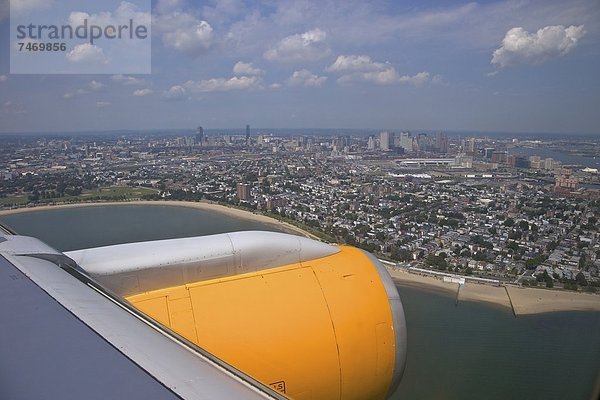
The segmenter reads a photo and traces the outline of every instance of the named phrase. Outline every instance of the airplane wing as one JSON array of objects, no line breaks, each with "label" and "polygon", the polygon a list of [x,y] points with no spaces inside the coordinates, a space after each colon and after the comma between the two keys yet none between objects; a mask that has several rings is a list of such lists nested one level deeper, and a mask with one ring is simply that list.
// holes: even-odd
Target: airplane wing
[{"label": "airplane wing", "polygon": [[282,399],[281,395],[164,328],[104,289],[80,271],[65,256],[36,239],[14,235],[6,229],[0,229],[0,398],[7,399],[200,399]]},{"label": "airplane wing", "polygon": [[372,254],[349,246],[334,246],[298,236],[269,232],[241,232],[189,238],[134,243],[79,250],[61,253],[37,239],[0,230],[0,383],[0,399],[79,398],[284,399],[290,396],[296,399],[384,399],[395,393],[403,373],[406,359],[406,329],[402,302],[387,270]]}]

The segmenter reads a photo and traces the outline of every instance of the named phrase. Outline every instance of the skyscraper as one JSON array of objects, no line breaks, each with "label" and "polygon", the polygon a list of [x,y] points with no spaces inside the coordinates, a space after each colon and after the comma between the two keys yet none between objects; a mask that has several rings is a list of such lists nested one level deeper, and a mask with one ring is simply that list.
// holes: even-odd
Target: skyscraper
[{"label": "skyscraper", "polygon": [[475,152],[475,137],[471,138],[466,142],[466,150],[467,154],[474,154]]},{"label": "skyscraper", "polygon": [[204,138],[203,126],[198,126],[195,140],[197,145],[198,145],[202,146]]},{"label": "skyscraper", "polygon": [[442,132],[438,132],[436,136],[436,144],[435,146],[438,153],[447,153],[448,151],[448,138],[446,133]]},{"label": "skyscraper", "polygon": [[402,147],[403,148],[405,152],[412,152],[413,150],[413,139],[410,132],[402,132],[400,136],[400,147]]},{"label": "skyscraper", "polygon": [[381,150],[388,151],[390,148],[390,133],[386,131],[384,131],[380,133],[380,148]]},{"label": "skyscraper", "polygon": [[250,190],[251,190],[251,184],[239,183],[237,185],[237,196],[240,201],[249,201],[251,198],[251,194]]},{"label": "skyscraper", "polygon": [[250,136],[250,125],[246,125],[246,144],[250,143],[249,142]]}]

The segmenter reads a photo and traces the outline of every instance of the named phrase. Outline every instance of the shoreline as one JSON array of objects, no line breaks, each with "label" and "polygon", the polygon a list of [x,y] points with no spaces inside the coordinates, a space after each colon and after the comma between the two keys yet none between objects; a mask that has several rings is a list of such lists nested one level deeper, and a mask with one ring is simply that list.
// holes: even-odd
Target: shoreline
[{"label": "shoreline", "polygon": [[151,200],[146,201],[142,200],[134,200],[130,201],[109,201],[105,202],[81,203],[46,205],[31,207],[26,207],[4,210],[0,210],[0,217],[4,215],[10,215],[40,211],[46,211],[56,209],[61,209],[91,207],[128,205],[159,206],[175,206],[205,210],[228,215],[232,217],[262,223],[276,227],[285,232],[313,239],[319,240],[319,238],[307,231],[293,225],[261,214],[257,214],[252,212],[205,201],[196,202],[169,200],[161,200],[157,201]]},{"label": "shoreline", "polygon": [[481,302],[497,306],[514,313],[515,316],[552,312],[571,311],[583,311],[600,312],[600,295],[534,288],[525,288],[513,286],[494,286],[469,282],[458,290],[458,284],[445,282],[435,277],[417,274],[397,269],[388,269],[394,281],[399,287],[413,287],[455,297],[458,291],[457,301],[466,301]]},{"label": "shoreline", "polygon": [[[412,287],[455,297],[459,301],[469,301],[480,302],[500,307],[506,310],[513,312],[515,316],[549,312],[570,311],[585,311],[600,312],[600,295],[534,288],[525,288],[514,286],[494,286],[469,282],[459,289],[457,283],[449,283],[433,276],[417,274],[400,269],[387,267],[388,271],[398,286]],[[206,201],[194,202],[169,200],[159,201],[132,200],[127,201],[61,204],[0,210],[0,216],[56,209],[125,205],[174,206],[192,208],[224,214],[237,218],[263,223],[275,227],[284,232],[318,240],[318,237],[291,224],[263,215]]]}]

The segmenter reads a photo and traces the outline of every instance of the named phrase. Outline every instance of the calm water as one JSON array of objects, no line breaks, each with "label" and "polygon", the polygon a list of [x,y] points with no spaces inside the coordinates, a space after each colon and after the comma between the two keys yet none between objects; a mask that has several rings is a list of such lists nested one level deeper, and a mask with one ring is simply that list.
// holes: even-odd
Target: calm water
[{"label": "calm water", "polygon": [[[590,399],[593,385],[600,367],[600,313],[569,312],[545,314],[514,318],[511,313],[498,308],[476,303],[462,302],[456,308],[452,297],[413,288],[399,287],[407,318],[409,346],[407,368],[396,399]],[[124,205],[43,211],[0,217],[2,221],[20,233],[35,236],[61,250],[67,250],[125,242],[190,236],[253,229],[274,229],[265,225],[205,211],[180,207]]]},{"label": "calm water", "polygon": [[543,159],[546,158],[552,158],[561,162],[567,165],[579,165],[591,168],[600,168],[600,153],[595,158],[569,154],[543,147],[537,148],[523,147],[519,147],[509,152],[512,153],[524,155],[528,157],[537,155]]},{"label": "calm water", "polygon": [[64,251],[122,243],[196,236],[246,230],[276,230],[274,226],[263,224],[209,211],[184,207],[156,205],[119,205],[117,206],[101,206],[39,211],[4,216],[0,216],[0,220],[22,235],[34,236],[59,250]]}]

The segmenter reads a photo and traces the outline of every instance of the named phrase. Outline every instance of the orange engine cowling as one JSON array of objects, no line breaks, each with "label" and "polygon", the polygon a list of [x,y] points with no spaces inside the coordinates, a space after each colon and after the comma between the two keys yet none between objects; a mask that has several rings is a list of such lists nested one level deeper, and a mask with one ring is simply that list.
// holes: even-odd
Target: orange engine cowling
[{"label": "orange engine cowling", "polygon": [[[142,243],[71,252],[70,256],[92,275],[123,296],[135,307],[209,352],[293,399],[382,399],[391,395],[398,385],[403,372],[406,354],[406,331],[403,311],[397,291],[388,273],[378,260],[368,253],[352,247],[342,246],[336,247],[299,237],[269,232],[239,232],[223,235]],[[114,257],[119,257],[119,268],[106,267]],[[130,263],[123,259],[125,254],[139,256]],[[165,251],[174,253],[164,261]],[[221,250],[216,242],[227,243]]]}]

